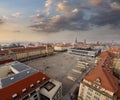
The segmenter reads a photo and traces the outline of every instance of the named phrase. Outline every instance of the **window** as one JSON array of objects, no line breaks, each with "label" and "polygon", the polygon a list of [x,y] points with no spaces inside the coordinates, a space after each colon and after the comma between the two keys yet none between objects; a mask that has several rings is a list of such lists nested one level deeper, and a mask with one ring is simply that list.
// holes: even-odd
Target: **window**
[{"label": "window", "polygon": [[87,100],[91,100],[91,97],[87,95],[86,98]]},{"label": "window", "polygon": [[87,89],[92,92],[94,91],[90,88]]},{"label": "window", "polygon": [[38,94],[34,95],[34,98],[38,97],[37,96],[37,95]]},{"label": "window", "polygon": [[35,91],[34,91],[29,94],[32,96],[37,92]]},{"label": "window", "polygon": [[21,90],[23,91],[21,92],[26,93],[27,91],[27,89],[25,88]]},{"label": "window", "polygon": [[86,93],[90,96],[92,96],[92,93],[89,91]]},{"label": "window", "polygon": [[52,99],[54,100],[58,100],[57,96],[56,96]]},{"label": "window", "polygon": [[16,92],[15,94],[12,95],[13,100],[17,100],[18,96]]},{"label": "window", "polygon": [[34,84],[31,84],[30,87],[33,88],[34,88]]},{"label": "window", "polygon": [[95,82],[98,84],[101,84],[101,79],[100,78],[96,78]]},{"label": "window", "polygon": [[99,100],[99,97],[95,96],[94,97],[95,100]]},{"label": "window", "polygon": [[101,95],[101,94],[97,92],[94,93],[99,96]]},{"label": "window", "polygon": [[49,98],[41,94],[40,95],[40,100],[51,100]]},{"label": "window", "polygon": [[[112,100],[110,98],[106,97],[106,100]],[[117,100],[120,100],[120,98],[117,98]]]},{"label": "window", "polygon": [[48,91],[49,91],[55,87],[55,86],[56,85],[51,82],[47,82],[44,86],[44,88]]},{"label": "window", "polygon": [[36,98],[33,100],[38,100],[38,98]]},{"label": "window", "polygon": [[28,100],[29,98],[28,94],[27,96],[26,96],[21,100]]},{"label": "window", "polygon": [[40,84],[40,80],[39,81],[38,79],[37,84]]}]

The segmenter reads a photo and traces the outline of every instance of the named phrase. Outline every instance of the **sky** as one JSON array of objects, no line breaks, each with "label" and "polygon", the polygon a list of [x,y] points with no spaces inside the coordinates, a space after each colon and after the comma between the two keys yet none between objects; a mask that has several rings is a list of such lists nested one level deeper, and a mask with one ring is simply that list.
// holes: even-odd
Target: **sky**
[{"label": "sky", "polygon": [[97,42],[95,41],[108,42],[115,41],[119,43],[120,43],[120,0],[1,0],[0,3],[0,42],[24,41],[47,42],[74,42],[77,36],[78,41],[84,41],[85,39],[90,42]]}]

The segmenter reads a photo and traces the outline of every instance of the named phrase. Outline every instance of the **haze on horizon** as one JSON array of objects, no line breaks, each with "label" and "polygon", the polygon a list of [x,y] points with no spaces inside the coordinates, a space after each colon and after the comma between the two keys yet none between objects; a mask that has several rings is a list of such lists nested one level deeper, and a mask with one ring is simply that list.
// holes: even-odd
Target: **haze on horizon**
[{"label": "haze on horizon", "polygon": [[85,39],[88,41],[101,41],[110,42],[113,40],[120,43],[120,0],[10,0],[3,0],[1,1],[0,2],[0,42],[21,41],[33,41],[54,42],[74,42],[75,38],[77,37],[79,41],[83,41]]}]

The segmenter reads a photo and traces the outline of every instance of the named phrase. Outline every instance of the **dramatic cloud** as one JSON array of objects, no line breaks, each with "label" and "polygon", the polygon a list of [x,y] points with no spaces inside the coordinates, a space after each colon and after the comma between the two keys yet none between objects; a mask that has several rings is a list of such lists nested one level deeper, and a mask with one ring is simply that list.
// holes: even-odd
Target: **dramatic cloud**
[{"label": "dramatic cloud", "polygon": [[92,18],[92,20],[93,24],[101,26],[106,25],[112,25],[117,27],[120,26],[120,11],[118,10],[113,10],[106,12],[102,12]]},{"label": "dramatic cloud", "polygon": [[101,4],[103,0],[88,0],[89,3],[94,6],[97,6]]},{"label": "dramatic cloud", "polygon": [[112,4],[111,2],[111,7],[115,10],[120,10],[120,3],[114,2]]},{"label": "dramatic cloud", "polygon": [[78,11],[78,9],[76,7],[75,9],[71,11],[74,13],[77,13]]},{"label": "dramatic cloud", "polygon": [[[50,32],[57,32],[61,30],[87,30],[89,28],[87,23],[88,22],[83,19],[83,14],[81,13],[74,13],[74,14],[70,16],[66,16],[56,15],[52,17],[48,18],[47,19],[43,17],[44,18],[42,18],[41,23],[38,23],[34,25],[29,26],[35,31]],[[41,17],[38,17],[37,17],[39,21],[39,18],[41,19]]]},{"label": "dramatic cloud", "polygon": [[33,17],[31,18],[38,20],[44,18],[45,16],[41,14],[37,14],[30,17]]},{"label": "dramatic cloud", "polygon": [[65,14],[69,15],[73,12],[79,12],[80,10],[87,9],[88,11],[89,8],[81,5],[81,2],[70,1],[68,2],[61,2],[57,4],[57,11],[63,12]]},{"label": "dramatic cloud", "polygon": [[10,16],[14,17],[18,17],[22,16],[22,13],[18,12],[14,13]]},{"label": "dramatic cloud", "polygon": [[[34,25],[30,25],[30,27],[33,31],[42,32],[57,32],[65,30],[70,30],[74,31],[83,30],[88,30],[94,28],[92,27],[97,27],[101,26],[110,25],[112,29],[114,27],[119,28],[120,26],[120,10],[119,8],[120,2],[113,1],[107,0],[106,1],[102,0],[77,0],[71,1],[73,0],[67,1],[64,0],[63,2],[57,2],[56,5],[56,15],[51,15],[47,16],[45,15],[39,14],[32,16],[33,24]],[[50,8],[52,4],[52,2],[51,0],[47,0],[44,7],[49,8],[49,10],[47,10],[49,13]]]},{"label": "dramatic cloud", "polygon": [[48,16],[50,13],[50,9],[53,2],[53,0],[46,0],[45,4],[46,10],[45,11]]}]

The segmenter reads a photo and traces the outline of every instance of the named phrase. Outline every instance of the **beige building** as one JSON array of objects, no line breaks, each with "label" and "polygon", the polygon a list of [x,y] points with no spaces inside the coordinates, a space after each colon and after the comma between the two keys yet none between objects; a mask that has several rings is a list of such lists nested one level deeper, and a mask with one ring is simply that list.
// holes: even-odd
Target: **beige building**
[{"label": "beige building", "polygon": [[54,53],[54,48],[51,46],[53,45],[47,44],[43,46],[32,47],[20,48],[14,48],[10,50],[6,50],[0,51],[0,57],[1,59],[6,57],[7,58],[11,58],[15,60],[23,61],[28,60],[35,58],[36,58],[44,56],[51,55]]},{"label": "beige building", "polygon": [[82,82],[80,84],[78,96],[78,100],[119,100],[120,98],[120,88],[118,79],[113,75],[111,70],[112,64],[111,66],[112,61],[112,57],[114,57],[110,54],[112,53],[107,52],[103,52],[105,53],[101,54],[102,59],[99,61],[95,68],[90,71],[84,78]]},{"label": "beige building", "polygon": [[59,44],[54,45],[54,50],[57,51],[66,51],[70,48],[72,48],[72,44],[68,43],[64,44],[63,43],[59,43]]}]

